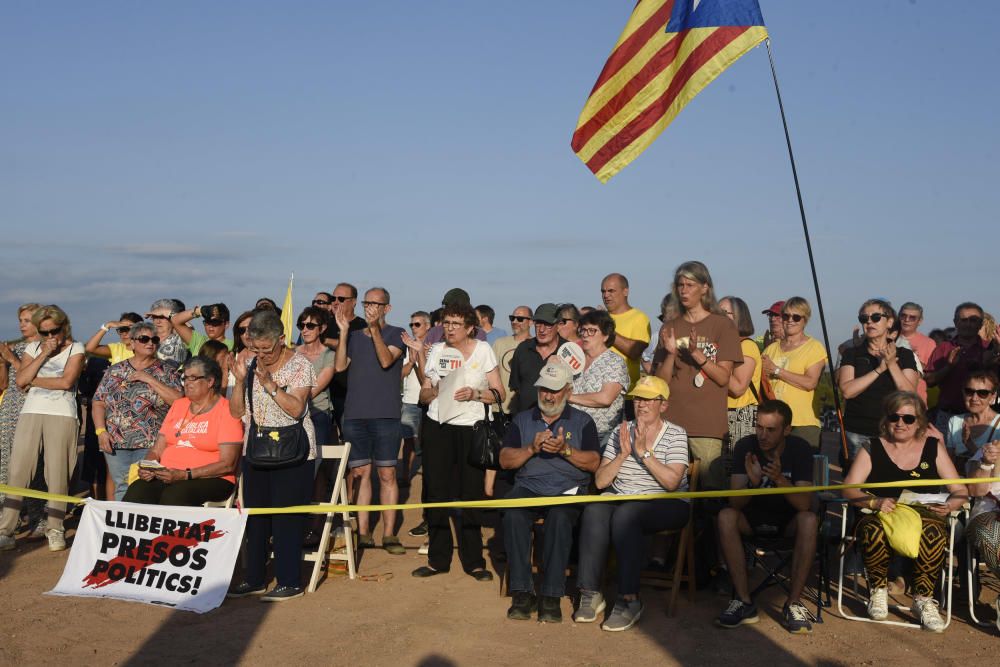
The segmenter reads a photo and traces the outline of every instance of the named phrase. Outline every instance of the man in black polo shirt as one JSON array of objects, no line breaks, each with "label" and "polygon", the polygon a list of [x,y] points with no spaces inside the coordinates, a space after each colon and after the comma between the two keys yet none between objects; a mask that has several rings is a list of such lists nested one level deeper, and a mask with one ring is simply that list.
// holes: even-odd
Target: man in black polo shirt
[{"label": "man in black polo shirt", "polygon": [[[811,632],[810,615],[800,600],[815,555],[818,521],[812,493],[793,493],[780,495],[734,496],[718,516],[719,544],[733,584],[734,595],[727,608],[717,619],[718,626],[729,628],[758,621],[757,608],[750,598],[745,555],[742,540],[743,536],[758,535],[772,537],[783,536],[795,538],[789,592],[783,611],[784,626],[791,632],[798,634]],[[806,440],[791,435],[792,409],[781,400],[766,400],[758,406],[756,434],[744,437],[736,443],[733,453],[733,470],[730,480],[730,489],[808,486],[812,484],[813,450]]]},{"label": "man in black polo shirt", "polygon": [[[515,485],[505,498],[554,497],[584,493],[600,463],[599,446],[596,427],[590,416],[568,404],[573,378],[571,368],[558,358],[552,358],[542,369],[536,382],[538,405],[515,415],[506,434],[500,456],[500,464],[506,470],[516,470]],[[509,589],[512,595],[512,604],[506,615],[513,620],[528,620],[537,607],[539,622],[562,622],[560,602],[565,592],[565,572],[572,544],[574,527],[577,523],[582,509],[579,505],[555,505],[543,507],[514,508],[503,511],[504,541],[510,568]],[[531,564],[532,526],[538,517],[545,517],[541,596],[540,602],[533,592]]]},{"label": "man in black polo shirt", "polygon": [[509,405],[509,414],[515,415],[537,405],[537,392],[535,388],[535,382],[549,358],[555,354],[561,344],[567,342],[557,334],[558,309],[554,303],[543,303],[536,308],[533,318],[536,336],[520,343],[516,349],[510,363],[510,377],[508,385],[512,393]]}]

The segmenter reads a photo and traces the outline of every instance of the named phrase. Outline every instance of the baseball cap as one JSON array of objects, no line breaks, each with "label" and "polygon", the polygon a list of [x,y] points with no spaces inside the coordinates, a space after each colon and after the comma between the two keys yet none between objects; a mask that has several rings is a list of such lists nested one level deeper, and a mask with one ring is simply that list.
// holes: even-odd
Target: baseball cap
[{"label": "baseball cap", "polygon": [[573,382],[573,375],[569,366],[564,362],[557,358],[550,358],[539,374],[539,378],[533,385],[553,391],[559,391]]},{"label": "baseball cap", "polygon": [[628,398],[637,398],[654,399],[659,398],[668,399],[670,391],[666,381],[656,376],[644,375],[636,384],[628,394]]},{"label": "baseball cap", "polygon": [[556,305],[552,303],[543,303],[536,308],[533,315],[533,320],[543,322],[551,325],[555,324],[558,318],[558,309]]},{"label": "baseball cap", "polygon": [[774,302],[768,309],[762,311],[762,314],[781,314],[785,301],[783,300]]},{"label": "baseball cap", "polygon": [[452,288],[446,292],[442,300],[442,306],[459,305],[464,305],[471,306],[471,300],[469,294],[464,290],[460,288]]}]

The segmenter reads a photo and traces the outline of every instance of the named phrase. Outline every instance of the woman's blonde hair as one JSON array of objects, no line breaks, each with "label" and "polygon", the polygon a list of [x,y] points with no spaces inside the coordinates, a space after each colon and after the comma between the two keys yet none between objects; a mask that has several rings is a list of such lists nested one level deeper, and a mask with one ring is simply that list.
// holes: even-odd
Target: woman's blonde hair
[{"label": "woman's blonde hair", "polygon": [[677,286],[677,281],[683,277],[708,287],[702,298],[702,307],[711,312],[720,313],[714,291],[713,281],[706,265],[699,261],[687,261],[678,266],[675,272],[671,290],[678,313],[683,314],[686,310],[679,297]]},{"label": "woman's blonde hair", "polygon": [[921,398],[915,392],[897,391],[886,396],[882,404],[882,414],[879,424],[879,434],[888,439],[890,432],[890,426],[889,417],[897,412],[901,407],[908,406],[913,407],[917,420],[917,436],[922,437],[927,432],[929,423],[926,409]]},{"label": "woman's blonde hair", "polygon": [[794,296],[786,300],[782,308],[782,313],[789,312],[794,310],[799,314],[803,315],[807,322],[811,317],[811,307],[808,301],[804,297]]},{"label": "woman's blonde hair", "polygon": [[45,305],[36,309],[32,317],[32,322],[37,329],[40,329],[41,322],[45,320],[52,320],[55,324],[63,329],[67,340],[72,340],[71,323],[69,317],[61,308],[56,305]]}]

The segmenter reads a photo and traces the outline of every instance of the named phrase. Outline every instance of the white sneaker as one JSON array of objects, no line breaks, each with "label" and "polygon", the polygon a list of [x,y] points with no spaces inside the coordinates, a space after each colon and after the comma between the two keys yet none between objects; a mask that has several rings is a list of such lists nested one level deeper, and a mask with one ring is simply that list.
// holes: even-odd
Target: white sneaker
[{"label": "white sneaker", "polygon": [[33,530],[28,534],[28,539],[42,539],[46,537],[47,527],[47,521],[43,519],[43,520],[36,524]]},{"label": "white sneaker", "polygon": [[937,601],[931,598],[925,599],[915,599],[911,608],[912,613],[920,619],[921,626],[925,630],[937,633],[943,632],[945,628],[945,623],[940,614]]},{"label": "white sneaker", "polygon": [[16,547],[16,540],[13,536],[9,535],[0,535],[0,551],[5,551],[14,550]]},{"label": "white sneaker", "polygon": [[888,591],[886,587],[882,587],[872,589],[867,609],[869,617],[873,620],[882,621],[888,619]]},{"label": "white sneaker", "polygon": [[418,549],[418,555],[429,555],[429,542],[424,542]]},{"label": "white sneaker", "polygon": [[67,547],[65,539],[64,531],[56,529],[51,529],[45,532],[48,540],[48,544],[50,552],[55,552],[65,550]]}]

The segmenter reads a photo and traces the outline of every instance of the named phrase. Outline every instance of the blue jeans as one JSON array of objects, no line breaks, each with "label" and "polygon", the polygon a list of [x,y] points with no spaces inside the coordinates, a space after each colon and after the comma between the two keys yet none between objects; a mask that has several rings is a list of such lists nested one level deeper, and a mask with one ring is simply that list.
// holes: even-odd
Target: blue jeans
[{"label": "blue jeans", "polygon": [[149,450],[142,447],[142,449],[115,449],[112,454],[105,453],[104,456],[107,463],[109,472],[115,484],[114,498],[117,502],[122,500],[129,486],[128,481],[129,470],[132,464],[136,463],[145,458]]},{"label": "blue jeans", "polygon": [[345,419],[342,430],[344,441],[352,443],[349,458],[349,468],[354,468],[374,463],[376,467],[396,467],[401,441],[401,418],[376,418],[374,419]]},{"label": "blue jeans", "polygon": [[689,504],[682,499],[662,499],[649,501],[626,501],[588,504],[584,510],[581,524],[578,585],[581,590],[600,591],[609,545],[614,544],[617,562],[619,595],[639,594],[644,542],[643,536],[665,530],[683,528],[689,517]]},{"label": "blue jeans", "polygon": [[[545,507],[514,508],[503,510],[504,542],[510,568],[509,587],[510,592],[533,592],[531,564],[531,544],[534,521],[541,516],[545,518],[542,558],[542,581],[540,592],[543,597],[562,597],[565,592],[566,568],[568,563],[573,540],[573,530],[579,519],[582,510],[576,505],[558,505]],[[535,498],[541,496],[521,486],[515,485],[505,498]]]}]

